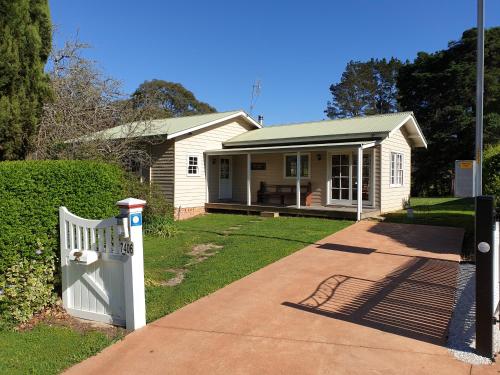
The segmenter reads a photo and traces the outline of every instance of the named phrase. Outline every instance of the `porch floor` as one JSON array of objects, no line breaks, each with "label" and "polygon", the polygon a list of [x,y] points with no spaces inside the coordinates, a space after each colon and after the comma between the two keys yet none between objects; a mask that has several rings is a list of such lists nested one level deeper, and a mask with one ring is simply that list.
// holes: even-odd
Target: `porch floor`
[{"label": "porch floor", "polygon": [[[218,201],[204,204],[207,211],[232,211],[255,212],[257,213],[265,211],[277,212],[281,214],[289,215],[321,217],[356,220],[357,210],[355,206],[345,206],[335,205],[321,206],[317,205],[311,206],[302,206],[298,209],[296,205],[288,205],[284,206],[275,204],[270,204],[254,203],[250,206],[242,202],[232,201]],[[363,207],[361,218],[366,219],[372,217],[380,216],[380,209],[371,207]]]}]

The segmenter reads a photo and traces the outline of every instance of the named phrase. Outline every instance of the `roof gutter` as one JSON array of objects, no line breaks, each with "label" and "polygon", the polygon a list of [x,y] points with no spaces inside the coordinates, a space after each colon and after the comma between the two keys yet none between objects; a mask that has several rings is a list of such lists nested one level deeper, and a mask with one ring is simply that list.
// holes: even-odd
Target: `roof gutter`
[{"label": "roof gutter", "polygon": [[304,142],[321,142],[338,140],[347,142],[352,141],[371,139],[371,141],[377,141],[386,137],[387,137],[389,132],[379,132],[375,133],[359,134],[334,135],[324,136],[302,137],[290,138],[261,140],[257,141],[224,142],[223,144],[224,148],[231,148],[241,146],[256,147],[276,145],[285,145],[292,146],[298,144],[304,144]]}]

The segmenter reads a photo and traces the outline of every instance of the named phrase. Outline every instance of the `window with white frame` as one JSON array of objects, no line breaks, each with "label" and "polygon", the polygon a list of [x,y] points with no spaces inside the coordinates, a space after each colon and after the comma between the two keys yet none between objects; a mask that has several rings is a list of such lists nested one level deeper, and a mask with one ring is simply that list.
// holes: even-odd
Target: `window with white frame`
[{"label": "window with white frame", "polygon": [[[284,164],[285,170],[285,178],[296,178],[297,174],[297,154],[290,154],[285,156]],[[306,178],[310,178],[310,161],[309,154],[302,154],[300,158],[301,170],[301,177]]]},{"label": "window with white frame", "polygon": [[402,186],[404,181],[404,163],[403,154],[401,153],[391,152],[390,179],[390,185],[394,187]]},{"label": "window with white frame", "polygon": [[199,160],[198,156],[193,155],[189,155],[188,157],[187,170],[187,175],[190,176],[198,176],[199,174]]}]

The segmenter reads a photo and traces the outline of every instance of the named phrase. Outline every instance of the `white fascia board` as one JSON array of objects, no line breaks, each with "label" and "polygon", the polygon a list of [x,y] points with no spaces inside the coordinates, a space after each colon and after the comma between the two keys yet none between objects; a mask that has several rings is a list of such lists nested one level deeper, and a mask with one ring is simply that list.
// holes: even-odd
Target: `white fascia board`
[{"label": "white fascia board", "polygon": [[363,149],[371,148],[376,146],[377,142],[369,142],[371,143],[362,144],[360,147]]},{"label": "white fascia board", "polygon": [[[427,148],[427,143],[425,138],[416,120],[413,115],[414,114],[409,114],[408,116],[392,130],[389,133],[388,138],[403,126],[410,120],[412,124],[414,129],[416,130],[417,136],[416,138],[420,139],[423,145],[423,147]],[[414,138],[416,137],[412,137],[410,138]]]},{"label": "white fascia board", "polygon": [[227,116],[222,118],[205,123],[199,125],[191,128],[167,135],[167,140],[171,139],[199,130],[209,127],[228,120],[238,117],[242,117],[252,124],[258,128],[261,128],[262,126],[243,111],[238,112]]},{"label": "white fascia board", "polygon": [[354,147],[352,146],[365,148],[374,147],[378,142],[366,141],[360,141],[358,142],[328,143],[322,144],[305,144],[282,146],[268,146],[264,147],[242,148],[212,150],[205,151],[205,155],[217,155],[257,153],[261,153],[271,151],[279,151],[281,152],[299,150],[309,150],[314,151],[314,150],[327,148]]}]

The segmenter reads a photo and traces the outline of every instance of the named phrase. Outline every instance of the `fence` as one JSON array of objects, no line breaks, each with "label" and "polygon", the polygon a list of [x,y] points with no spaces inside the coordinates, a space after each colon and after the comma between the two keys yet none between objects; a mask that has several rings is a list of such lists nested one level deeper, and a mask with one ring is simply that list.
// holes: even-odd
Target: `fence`
[{"label": "fence", "polygon": [[132,330],[145,326],[144,268],[143,263],[142,226],[142,210],[146,202],[131,198],[116,202],[120,209],[120,216],[101,220],[92,220],[81,218],[71,213],[64,207],[60,207],[60,231],[63,304],[68,313],[76,317],[124,326]]}]

